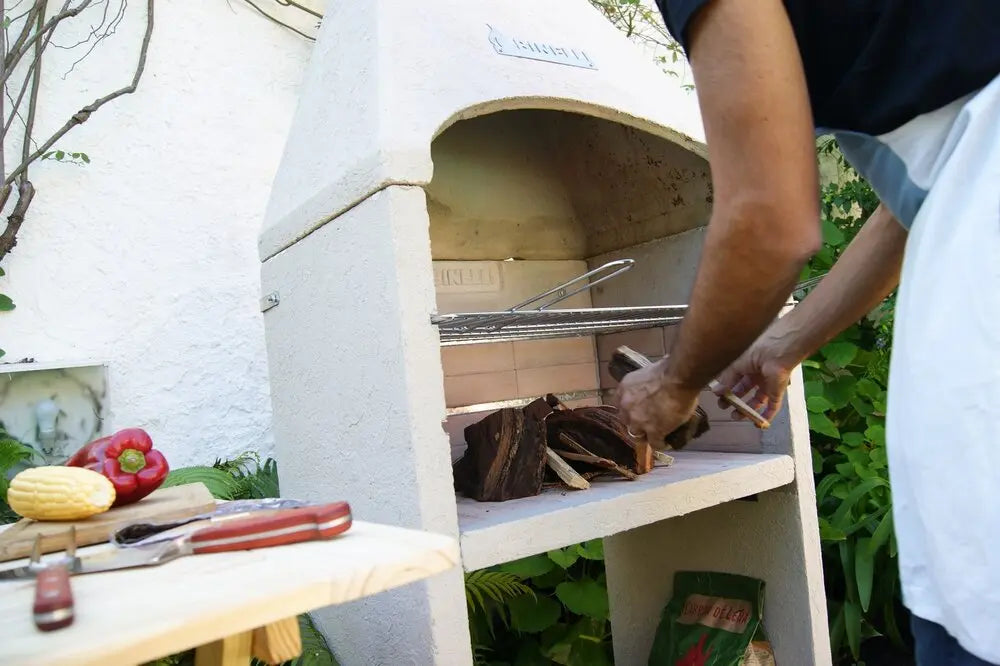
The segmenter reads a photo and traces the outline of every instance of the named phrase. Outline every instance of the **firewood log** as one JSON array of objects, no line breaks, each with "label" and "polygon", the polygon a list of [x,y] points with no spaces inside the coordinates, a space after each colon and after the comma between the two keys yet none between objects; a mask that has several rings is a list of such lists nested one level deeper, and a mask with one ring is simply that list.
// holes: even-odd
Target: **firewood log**
[{"label": "firewood log", "polygon": [[504,408],[490,414],[483,419],[465,428],[466,452],[453,466],[455,488],[461,493],[480,501],[500,501],[536,495],[541,492],[546,465],[546,436],[544,415],[552,409],[540,398],[524,408]]}]

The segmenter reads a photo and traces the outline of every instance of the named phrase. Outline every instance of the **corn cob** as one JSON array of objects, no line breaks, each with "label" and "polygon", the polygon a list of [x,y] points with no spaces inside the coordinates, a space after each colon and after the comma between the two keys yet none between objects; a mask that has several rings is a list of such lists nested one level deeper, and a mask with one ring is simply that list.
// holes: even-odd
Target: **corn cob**
[{"label": "corn cob", "polygon": [[76,520],[83,519],[108,510],[114,501],[116,493],[111,481],[99,473],[85,468],[62,466],[43,466],[23,470],[11,480],[7,494],[7,502],[12,510],[23,517],[41,521]]}]

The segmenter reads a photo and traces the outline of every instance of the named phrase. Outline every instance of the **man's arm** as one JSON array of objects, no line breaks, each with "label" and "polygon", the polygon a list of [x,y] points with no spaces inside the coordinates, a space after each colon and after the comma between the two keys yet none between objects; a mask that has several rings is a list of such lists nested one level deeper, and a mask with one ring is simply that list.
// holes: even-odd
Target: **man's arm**
[{"label": "man's arm", "polygon": [[[884,206],[879,206],[849,245],[828,274],[810,294],[789,313],[772,324],[752,346],[720,376],[716,393],[720,395],[727,389],[744,399],[767,419],[772,419],[780,407],[792,370],[820,347],[866,314],[898,285],[907,235],[905,230]],[[720,398],[720,407],[727,408],[729,403]],[[742,415],[734,411],[733,418],[742,419]]]},{"label": "man's arm", "polygon": [[898,285],[907,236],[907,232],[884,205],[880,205],[867,221],[829,272],[810,294],[790,312],[772,325],[762,342],[770,347],[774,358],[789,368],[796,366],[846,328],[866,315]]},{"label": "man's arm", "polygon": [[688,394],[699,391],[738,357],[778,315],[803,267],[821,243],[818,209],[818,180],[813,123],[803,71],[792,28],[781,0],[760,0],[750,3],[733,0],[712,0],[698,14],[688,27],[689,57],[696,84],[709,150],[715,204],[687,314],[667,362],[662,367],[666,389]]}]

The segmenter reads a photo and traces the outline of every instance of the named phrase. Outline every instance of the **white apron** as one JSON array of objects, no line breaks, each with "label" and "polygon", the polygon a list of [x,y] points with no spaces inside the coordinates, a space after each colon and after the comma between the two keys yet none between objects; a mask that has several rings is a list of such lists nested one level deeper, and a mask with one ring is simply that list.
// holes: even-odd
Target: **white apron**
[{"label": "white apron", "polygon": [[871,183],[889,209],[909,228],[896,311],[888,393],[887,444],[904,604],[917,616],[944,626],[966,650],[987,661],[1000,664],[1000,80],[999,76],[979,91],[877,138],[837,133],[846,156]]}]

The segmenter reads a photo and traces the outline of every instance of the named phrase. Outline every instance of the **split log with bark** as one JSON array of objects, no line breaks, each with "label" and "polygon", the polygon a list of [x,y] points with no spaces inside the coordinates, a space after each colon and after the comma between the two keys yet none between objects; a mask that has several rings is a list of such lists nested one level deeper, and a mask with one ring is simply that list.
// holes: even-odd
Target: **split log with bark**
[{"label": "split log with bark", "polygon": [[[504,408],[490,414],[465,429],[467,451],[453,467],[456,490],[479,501],[502,501],[536,495],[546,486],[557,485],[583,490],[590,487],[589,481],[602,475],[633,480],[652,469],[655,459],[650,447],[630,436],[617,416],[617,409],[611,406],[569,408],[550,394],[521,408]],[[661,459],[661,464],[670,464],[670,459]]]}]

